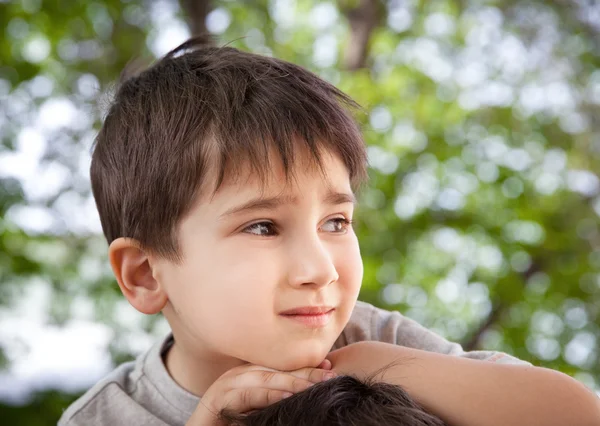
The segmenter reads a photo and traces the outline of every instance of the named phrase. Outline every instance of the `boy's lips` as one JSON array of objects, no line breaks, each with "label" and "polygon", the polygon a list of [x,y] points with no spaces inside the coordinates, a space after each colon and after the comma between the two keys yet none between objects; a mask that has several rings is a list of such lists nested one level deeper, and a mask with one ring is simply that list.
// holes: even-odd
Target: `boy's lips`
[{"label": "boy's lips", "polygon": [[303,307],[299,307],[280,312],[280,315],[317,315],[326,313],[334,309],[333,307],[329,306],[305,306]]},{"label": "boy's lips", "polygon": [[313,328],[318,328],[327,325],[335,309],[335,308],[328,306],[307,306],[290,309],[282,312],[279,315],[308,327]]}]

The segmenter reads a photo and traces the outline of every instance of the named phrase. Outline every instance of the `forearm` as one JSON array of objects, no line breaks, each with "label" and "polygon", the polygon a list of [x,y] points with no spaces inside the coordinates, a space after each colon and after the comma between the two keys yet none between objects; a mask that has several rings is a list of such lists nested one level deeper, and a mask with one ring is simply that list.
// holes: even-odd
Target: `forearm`
[{"label": "forearm", "polygon": [[381,380],[401,386],[430,412],[453,426],[491,426],[524,425],[562,426],[569,425],[592,426],[600,424],[600,403],[597,397],[576,381],[561,373],[535,367],[495,364],[491,362],[479,361],[421,351],[377,342],[364,342],[365,359],[370,360],[371,366],[367,368],[365,362],[355,363],[360,357],[360,350],[345,361],[342,356],[337,360],[334,352],[331,359],[334,369],[341,373],[369,375],[381,368],[393,364],[380,376]]}]

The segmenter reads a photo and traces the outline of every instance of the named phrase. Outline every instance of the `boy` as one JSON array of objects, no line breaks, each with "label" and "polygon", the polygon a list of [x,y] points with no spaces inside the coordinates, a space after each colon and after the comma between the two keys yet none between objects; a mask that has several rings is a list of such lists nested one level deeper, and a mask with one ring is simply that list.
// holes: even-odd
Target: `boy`
[{"label": "boy", "polygon": [[139,425],[219,425],[218,414],[223,408],[242,413],[265,407],[336,374],[356,374],[360,379],[401,358],[409,361],[390,368],[382,380],[402,386],[426,409],[450,424],[473,426],[521,424],[599,424],[598,400],[581,385],[563,374],[530,366],[506,355],[486,352],[464,353],[459,345],[451,343],[395,312],[387,312],[356,301],[363,273],[358,243],[351,227],[355,190],[366,177],[366,151],[358,127],[346,109],[356,105],[340,91],[297,65],[228,48],[207,47],[200,37],[186,42],[149,69],[123,82],[96,141],[91,168],[92,187],[109,249],[109,259],[122,293],[138,311],[148,314],[164,313],[173,333],[133,363],[122,365],[88,392],[63,414],[60,424]]},{"label": "boy", "polygon": [[328,381],[320,383],[290,398],[281,401],[263,409],[255,411],[244,416],[234,413],[222,412],[221,417],[227,426],[285,426],[289,425],[300,426],[383,426],[387,425],[402,426],[446,426],[442,420],[424,411],[400,386],[392,385],[372,379],[359,380],[351,376],[340,376]]}]

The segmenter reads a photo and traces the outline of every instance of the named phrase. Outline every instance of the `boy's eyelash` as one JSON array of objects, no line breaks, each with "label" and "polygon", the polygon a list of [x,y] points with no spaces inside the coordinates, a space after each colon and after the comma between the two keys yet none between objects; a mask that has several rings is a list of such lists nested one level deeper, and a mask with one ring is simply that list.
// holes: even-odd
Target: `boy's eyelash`
[{"label": "boy's eyelash", "polygon": [[[261,226],[266,226],[274,228],[275,233],[267,235],[259,234],[254,234],[258,236],[272,236],[277,234],[277,226],[273,222],[267,221],[261,221],[263,222],[258,222],[248,225],[241,231],[250,234],[254,233],[247,232],[254,227]],[[328,220],[327,222],[333,221],[337,221],[343,224],[345,228],[341,231],[347,231],[348,228],[352,226],[353,220],[342,217],[334,218]],[[343,233],[341,232],[332,232],[335,233]]]}]

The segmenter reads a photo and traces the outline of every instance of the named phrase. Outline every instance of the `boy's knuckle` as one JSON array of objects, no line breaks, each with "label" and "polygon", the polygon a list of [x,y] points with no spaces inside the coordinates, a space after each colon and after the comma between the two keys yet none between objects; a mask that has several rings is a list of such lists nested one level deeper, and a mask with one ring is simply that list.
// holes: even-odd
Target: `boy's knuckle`
[{"label": "boy's knuckle", "polygon": [[267,384],[272,383],[274,380],[277,373],[275,372],[262,370],[260,374],[261,376],[262,381]]},{"label": "boy's knuckle", "polygon": [[239,402],[242,407],[248,407],[251,405],[252,397],[252,393],[251,389],[242,389],[239,391],[238,398]]},{"label": "boy's knuckle", "polygon": [[306,369],[304,372],[303,377],[306,377],[306,381],[307,380],[311,382],[317,382],[319,379],[319,374],[318,370],[314,369]]}]

